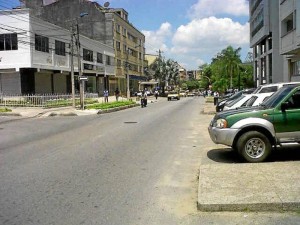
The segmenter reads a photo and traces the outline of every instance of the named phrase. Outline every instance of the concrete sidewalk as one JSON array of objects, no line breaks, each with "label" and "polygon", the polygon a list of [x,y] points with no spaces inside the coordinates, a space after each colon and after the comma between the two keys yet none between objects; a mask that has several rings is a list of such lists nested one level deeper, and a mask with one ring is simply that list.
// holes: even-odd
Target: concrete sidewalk
[{"label": "concrete sidewalk", "polygon": [[[207,150],[207,155],[213,162],[206,163],[201,163],[199,170],[198,203],[198,209],[202,211],[296,211],[300,211],[300,146],[298,145],[283,147],[273,152],[270,161],[262,163],[245,163],[240,159],[227,146],[214,144],[210,139],[207,131],[203,131],[203,149]],[[215,112],[213,103],[205,103],[203,107],[202,113],[207,114],[207,118],[202,122],[207,122],[207,127]]]}]

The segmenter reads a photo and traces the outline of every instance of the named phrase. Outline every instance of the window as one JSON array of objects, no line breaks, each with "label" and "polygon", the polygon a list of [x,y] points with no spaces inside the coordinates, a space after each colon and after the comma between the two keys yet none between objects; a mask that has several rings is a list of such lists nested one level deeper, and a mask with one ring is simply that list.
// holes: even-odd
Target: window
[{"label": "window", "polygon": [[117,51],[120,51],[121,49],[121,43],[118,41],[116,41],[116,47]]},{"label": "window", "polygon": [[99,63],[103,63],[103,54],[101,53],[97,53],[97,62]]},{"label": "window", "polygon": [[85,49],[83,49],[83,60],[84,60],[88,61],[93,62],[93,51]]},{"label": "window", "polygon": [[127,48],[127,47],[124,43],[123,48],[123,52],[125,52],[126,54]]},{"label": "window", "polygon": [[127,36],[127,32],[126,28],[123,28],[123,36],[126,37]]},{"label": "window", "polygon": [[60,55],[65,56],[65,43],[60,41],[55,40],[55,53],[56,55]]},{"label": "window", "polygon": [[10,34],[0,34],[0,51],[19,50],[18,49],[18,44],[17,35],[16,33],[12,33]]},{"label": "window", "polygon": [[121,60],[118,59],[117,62],[117,66],[120,67],[122,66]]},{"label": "window", "polygon": [[284,35],[288,33],[294,29],[293,14],[293,13],[291,14],[282,21],[282,28],[281,32],[283,36]]},{"label": "window", "polygon": [[116,26],[116,30],[119,34],[120,32],[121,26],[118,24]]},{"label": "window", "polygon": [[292,74],[293,76],[298,75],[299,77],[300,73],[300,61],[295,61],[297,62],[292,62]]},{"label": "window", "polygon": [[106,65],[111,65],[111,60],[110,56],[106,55]]},{"label": "window", "polygon": [[35,35],[35,49],[36,51],[49,52],[49,38],[47,37],[42,36],[38,35]]}]

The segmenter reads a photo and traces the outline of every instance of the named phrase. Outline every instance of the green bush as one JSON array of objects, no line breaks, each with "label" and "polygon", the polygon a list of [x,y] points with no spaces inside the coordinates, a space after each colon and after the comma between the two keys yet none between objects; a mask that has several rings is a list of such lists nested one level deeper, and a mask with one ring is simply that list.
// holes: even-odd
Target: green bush
[{"label": "green bush", "polygon": [[84,108],[89,109],[102,109],[100,110],[114,108],[118,107],[132,105],[136,103],[132,101],[119,101],[117,102],[101,103],[94,104],[88,105]]},{"label": "green bush", "polygon": [[7,108],[0,108],[0,112],[12,112],[12,110]]}]

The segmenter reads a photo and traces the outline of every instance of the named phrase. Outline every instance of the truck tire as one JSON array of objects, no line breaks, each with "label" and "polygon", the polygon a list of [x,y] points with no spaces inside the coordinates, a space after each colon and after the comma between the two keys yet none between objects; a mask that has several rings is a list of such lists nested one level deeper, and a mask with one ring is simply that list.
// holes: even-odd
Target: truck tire
[{"label": "truck tire", "polygon": [[238,139],[237,144],[237,146],[236,144],[239,154],[247,161],[253,163],[262,162],[268,157],[271,152],[271,148],[272,148],[270,141],[265,135],[259,132],[255,131],[249,131],[245,133]]}]

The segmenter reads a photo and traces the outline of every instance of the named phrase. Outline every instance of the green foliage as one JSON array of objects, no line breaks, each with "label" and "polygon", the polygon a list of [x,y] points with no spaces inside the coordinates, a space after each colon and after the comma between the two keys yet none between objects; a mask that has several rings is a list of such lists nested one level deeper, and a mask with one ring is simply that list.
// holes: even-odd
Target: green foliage
[{"label": "green foliage", "polygon": [[211,82],[213,92],[214,91],[224,92],[226,90],[230,88],[245,88],[254,87],[253,74],[253,66],[250,64],[243,64],[240,58],[240,54],[241,48],[234,49],[232,46],[228,46],[228,47],[224,49],[219,53],[218,53],[216,57],[212,59],[212,63],[210,65],[206,64],[201,66],[200,68],[202,71],[201,88],[208,88],[209,84],[209,79]]},{"label": "green foliage", "polygon": [[101,103],[94,104],[88,105],[87,104],[86,109],[109,109],[118,107],[132,105],[136,103],[132,101],[115,101],[117,102]]},{"label": "green foliage", "polygon": [[0,112],[12,112],[12,110],[5,107],[6,108],[0,108]]}]

